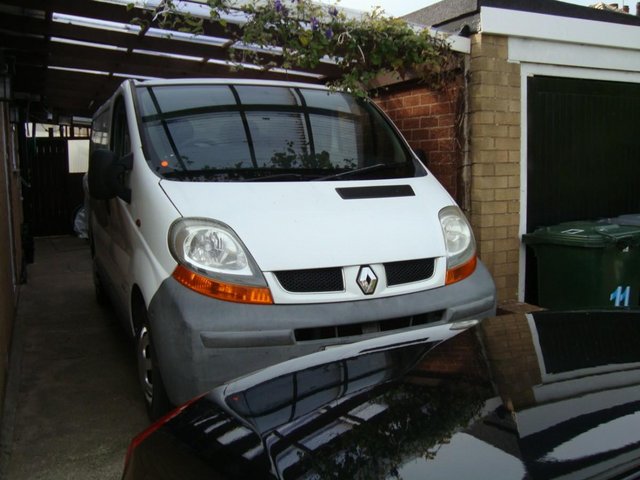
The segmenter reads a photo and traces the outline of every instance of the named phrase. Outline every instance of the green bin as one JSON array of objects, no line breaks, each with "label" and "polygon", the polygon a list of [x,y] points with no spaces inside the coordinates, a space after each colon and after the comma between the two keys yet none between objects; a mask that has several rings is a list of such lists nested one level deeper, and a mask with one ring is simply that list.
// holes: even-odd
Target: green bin
[{"label": "green bin", "polygon": [[540,228],[532,233],[523,235],[523,241],[532,248],[537,259],[538,275],[538,302],[541,307],[559,310],[615,308],[637,308],[640,304],[640,226],[581,221],[562,223],[554,226]]}]

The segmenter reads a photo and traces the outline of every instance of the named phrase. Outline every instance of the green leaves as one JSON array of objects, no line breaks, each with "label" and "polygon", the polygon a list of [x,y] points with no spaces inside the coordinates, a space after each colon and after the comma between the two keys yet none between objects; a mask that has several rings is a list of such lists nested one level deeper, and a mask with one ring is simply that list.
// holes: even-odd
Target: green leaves
[{"label": "green leaves", "polygon": [[[228,51],[231,60],[253,63],[267,69],[277,66],[294,69],[313,69],[329,58],[340,73],[328,82],[331,87],[349,90],[359,96],[364,96],[371,87],[371,81],[380,75],[391,73],[403,78],[411,73],[431,83],[453,64],[453,54],[444,41],[399,19],[385,16],[379,7],[359,17],[349,16],[335,7],[314,3],[309,0],[206,0],[211,9],[210,21],[219,23],[231,40],[267,49],[280,48],[283,56],[266,55],[256,49],[243,49],[241,53],[231,47]],[[163,0],[152,14],[151,23],[167,28],[199,34],[204,31],[203,20],[178,9],[174,0]],[[228,22],[223,16],[239,12],[245,15],[246,23]]]}]

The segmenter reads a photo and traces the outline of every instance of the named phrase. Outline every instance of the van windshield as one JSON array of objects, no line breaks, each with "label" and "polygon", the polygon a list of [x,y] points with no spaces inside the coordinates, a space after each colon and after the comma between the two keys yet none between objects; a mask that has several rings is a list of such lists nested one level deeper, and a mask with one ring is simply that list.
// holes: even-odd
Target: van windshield
[{"label": "van windshield", "polygon": [[137,86],[143,144],[151,167],[161,176],[177,180],[204,181],[267,181],[334,180],[411,177],[425,174],[390,124],[372,103],[346,94],[296,87],[244,85],[182,85],[148,86]]}]

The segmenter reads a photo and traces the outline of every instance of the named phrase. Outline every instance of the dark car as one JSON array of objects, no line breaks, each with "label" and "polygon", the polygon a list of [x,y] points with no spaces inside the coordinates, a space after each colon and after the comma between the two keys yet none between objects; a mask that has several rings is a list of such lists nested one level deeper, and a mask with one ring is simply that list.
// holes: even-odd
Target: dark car
[{"label": "dark car", "polygon": [[330,349],[271,367],[218,388],[176,410],[134,439],[128,451],[124,479],[404,479],[640,479],[640,312],[621,311],[515,314],[490,318],[473,327],[458,324],[437,326]]}]

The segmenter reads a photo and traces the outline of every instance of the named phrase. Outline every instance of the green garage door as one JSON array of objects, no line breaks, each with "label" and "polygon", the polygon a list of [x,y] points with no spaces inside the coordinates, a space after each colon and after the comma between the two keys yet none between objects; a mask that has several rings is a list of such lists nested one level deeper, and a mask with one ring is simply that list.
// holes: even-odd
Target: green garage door
[{"label": "green garage door", "polygon": [[[626,213],[640,213],[640,84],[535,76],[528,79],[527,223],[527,233],[538,227],[552,225],[566,221],[616,216]],[[529,250],[527,257],[526,301],[537,302],[535,260]]]}]

